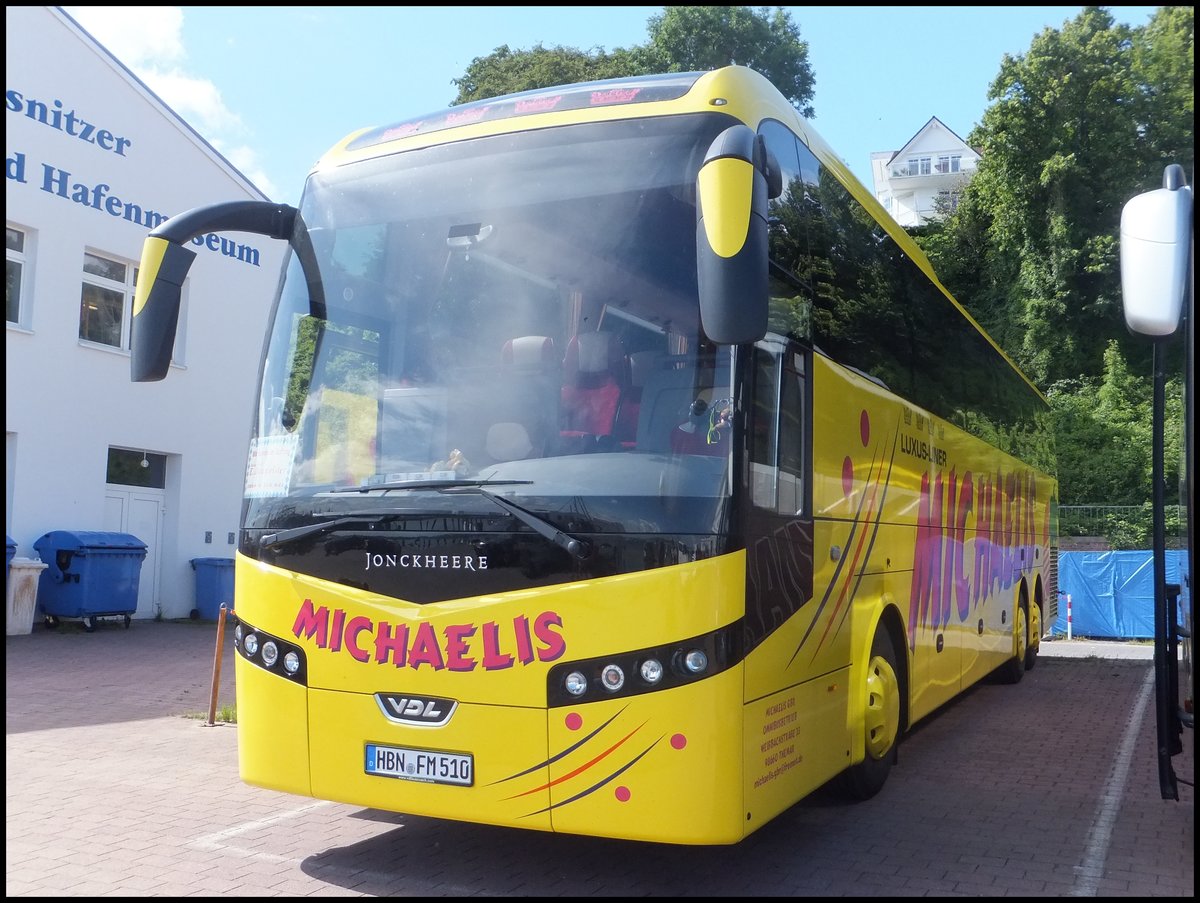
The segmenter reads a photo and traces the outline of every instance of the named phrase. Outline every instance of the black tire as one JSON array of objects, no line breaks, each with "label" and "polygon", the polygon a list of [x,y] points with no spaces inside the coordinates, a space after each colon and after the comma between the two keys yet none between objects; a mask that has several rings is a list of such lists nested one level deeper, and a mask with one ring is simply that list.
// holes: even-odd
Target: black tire
[{"label": "black tire", "polygon": [[1030,647],[1029,636],[1028,603],[1023,593],[1016,611],[1016,621],[1013,632],[1015,648],[1013,656],[1004,663],[997,671],[997,676],[1000,683],[1007,684],[1018,684],[1023,677],[1027,667],[1028,655]]},{"label": "black tire", "polygon": [[131,614],[124,614],[124,625],[126,629],[129,629],[131,622]]},{"label": "black tire", "polygon": [[900,721],[902,689],[896,666],[897,658],[890,636],[881,625],[874,638],[866,678],[865,747],[863,760],[847,769],[840,777],[841,789],[846,796],[855,801],[867,800],[876,795],[884,785],[892,767],[896,763],[901,727]]},{"label": "black tire", "polygon": [[95,617],[89,616],[84,616],[82,619],[82,624],[85,631],[89,633],[94,632],[96,625],[96,621]]},{"label": "black tire", "polygon": [[44,624],[47,629],[57,629],[60,625],[60,621],[58,617],[53,615],[46,615],[44,619]]}]

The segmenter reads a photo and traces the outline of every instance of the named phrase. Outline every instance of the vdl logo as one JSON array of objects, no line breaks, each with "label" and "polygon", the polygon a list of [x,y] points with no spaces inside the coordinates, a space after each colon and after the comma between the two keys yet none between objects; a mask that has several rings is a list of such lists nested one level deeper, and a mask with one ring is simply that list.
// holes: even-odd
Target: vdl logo
[{"label": "vdl logo", "polygon": [[424,726],[441,726],[447,723],[457,707],[457,702],[449,699],[381,692],[375,694],[375,698],[383,713],[388,719],[408,724]]}]

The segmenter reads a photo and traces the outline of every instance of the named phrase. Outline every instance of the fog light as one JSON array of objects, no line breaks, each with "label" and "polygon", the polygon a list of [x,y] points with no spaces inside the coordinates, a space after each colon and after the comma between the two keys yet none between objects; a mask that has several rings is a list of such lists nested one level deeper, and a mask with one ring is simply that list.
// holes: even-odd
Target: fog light
[{"label": "fog light", "polygon": [[259,646],[259,640],[256,634],[250,633],[245,637],[244,646],[246,653],[251,656],[255,655],[257,653]]},{"label": "fog light", "polygon": [[639,670],[642,678],[646,683],[655,684],[659,682],[663,675],[663,665],[656,659],[647,659],[641,663]]},{"label": "fog light", "polygon": [[578,697],[583,695],[587,689],[588,682],[585,676],[579,671],[573,671],[568,674],[565,679],[564,684],[566,690],[570,695]]},{"label": "fog light", "polygon": [[604,667],[601,673],[601,682],[605,689],[614,692],[620,690],[625,681],[625,676],[623,671],[617,664],[609,664]]},{"label": "fog light", "polygon": [[706,654],[703,650],[695,649],[685,654],[684,661],[684,665],[687,671],[692,674],[699,674],[706,670],[708,665],[708,659]]},{"label": "fog light", "polygon": [[239,624],[235,627],[234,634],[234,638],[235,644],[239,644],[241,642],[243,635],[243,628],[241,624]]},{"label": "fog light", "polygon": [[273,667],[279,656],[278,646],[272,641],[267,641],[262,648],[262,657],[264,664],[268,667]]},{"label": "fog light", "polygon": [[289,674],[293,674],[297,673],[300,667],[300,657],[295,651],[289,651],[284,657],[284,669]]}]

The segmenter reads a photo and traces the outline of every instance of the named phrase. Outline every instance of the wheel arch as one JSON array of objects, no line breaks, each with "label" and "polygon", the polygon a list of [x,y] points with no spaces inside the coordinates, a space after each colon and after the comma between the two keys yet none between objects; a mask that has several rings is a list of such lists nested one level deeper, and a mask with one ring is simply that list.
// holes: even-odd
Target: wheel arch
[{"label": "wheel arch", "polygon": [[911,654],[907,640],[907,634],[899,607],[889,597],[885,600],[876,623],[868,638],[868,654],[876,630],[881,629],[886,630],[897,655],[896,668],[901,688],[900,701],[900,735],[907,733],[909,726],[909,711]]},{"label": "wheel arch", "polygon": [[1046,593],[1043,575],[1039,573],[1034,577],[1034,590],[1031,604],[1038,608],[1038,622],[1040,626],[1038,636],[1030,638],[1034,641],[1040,645],[1041,636],[1048,630],[1048,623],[1046,605]]}]

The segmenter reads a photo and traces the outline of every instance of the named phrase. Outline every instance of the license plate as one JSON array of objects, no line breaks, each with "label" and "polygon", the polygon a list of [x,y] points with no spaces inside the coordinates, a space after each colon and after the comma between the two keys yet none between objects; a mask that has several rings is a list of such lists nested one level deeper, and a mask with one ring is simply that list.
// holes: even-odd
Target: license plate
[{"label": "license plate", "polygon": [[429,783],[447,784],[461,786],[473,786],[473,757],[468,754],[459,754],[373,744],[367,744],[365,750],[365,773],[372,775]]}]

